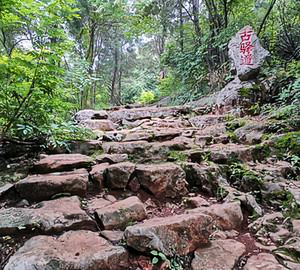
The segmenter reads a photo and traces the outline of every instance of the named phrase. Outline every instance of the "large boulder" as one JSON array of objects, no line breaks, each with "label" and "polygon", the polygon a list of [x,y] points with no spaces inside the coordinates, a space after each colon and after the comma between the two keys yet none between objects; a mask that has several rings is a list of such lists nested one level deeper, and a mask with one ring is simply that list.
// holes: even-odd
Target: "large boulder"
[{"label": "large boulder", "polygon": [[239,259],[246,251],[245,245],[232,239],[226,240],[219,240],[213,241],[210,247],[198,249],[195,252],[195,257],[192,262],[192,270],[226,270],[233,269]]},{"label": "large boulder", "polygon": [[100,163],[102,164],[98,164],[92,167],[92,170],[90,171],[90,175],[94,185],[95,190],[96,189],[102,189],[104,186],[104,181],[105,177],[104,175],[106,171],[109,166],[109,163]]},{"label": "large boulder", "polygon": [[86,169],[81,169],[70,172],[54,173],[50,174],[38,175],[32,175],[28,177],[17,182],[15,186],[17,190],[21,197],[33,202],[38,202],[44,200],[51,199],[54,195],[66,193],[70,195],[76,195],[82,197],[86,195],[88,185],[89,175]]},{"label": "large boulder", "polygon": [[55,155],[44,155],[38,162],[34,164],[34,168],[33,168],[36,173],[45,173],[58,172],[67,171],[80,168],[88,168],[92,166],[93,162],[93,160],[89,157],[84,155],[78,154],[59,154]]},{"label": "large boulder", "polygon": [[45,234],[69,230],[82,229],[96,229],[95,223],[80,207],[81,202],[78,197],[69,197],[48,201],[42,202],[32,208],[11,208],[0,210],[0,235],[8,235],[18,233],[39,232]]},{"label": "large boulder", "polygon": [[120,229],[123,230],[134,222],[144,220],[146,217],[146,211],[144,205],[138,197],[133,196],[124,200],[118,201],[95,210],[95,215],[97,216],[96,220],[98,220],[99,226],[106,230]]},{"label": "large boulder", "polygon": [[103,149],[106,154],[124,154],[140,156],[144,156],[151,146],[151,144],[146,141],[134,141],[132,142],[106,142],[102,144]]},{"label": "large boulder", "polygon": [[99,269],[122,270],[129,269],[128,254],[124,247],[118,246],[114,246],[96,233],[88,231],[70,231],[59,237],[45,236],[36,236],[27,241],[10,259],[4,270],[15,270],[19,269],[34,270],[58,269],[63,270],[92,270]]},{"label": "large boulder", "polygon": [[269,52],[263,48],[260,44],[259,40],[253,29],[249,26],[245,26],[232,38],[228,45],[229,51],[229,56],[233,62],[236,70],[236,73],[240,80],[245,81],[256,78],[259,73],[260,68],[264,62],[267,56],[269,56]]},{"label": "large boulder", "polygon": [[143,222],[143,223],[128,227],[125,231],[125,237],[129,246],[140,252],[148,252],[155,250],[162,252],[167,256],[181,255],[185,255],[197,249],[202,244],[209,242],[209,237],[212,231],[212,218],[209,216],[199,212],[195,213],[187,214],[161,218],[154,218]]},{"label": "large boulder", "polygon": [[135,174],[141,186],[149,190],[154,196],[159,198],[166,197],[181,197],[187,194],[187,191],[185,177],[186,176],[184,170],[178,165],[170,163],[164,163],[162,164],[156,164],[146,165],[140,164],[136,166]]}]

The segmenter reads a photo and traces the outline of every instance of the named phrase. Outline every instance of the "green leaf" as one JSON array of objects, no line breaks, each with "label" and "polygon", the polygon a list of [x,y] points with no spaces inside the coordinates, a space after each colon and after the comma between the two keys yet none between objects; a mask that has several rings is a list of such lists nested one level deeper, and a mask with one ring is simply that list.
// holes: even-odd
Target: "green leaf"
[{"label": "green leaf", "polygon": [[152,264],[154,265],[158,263],[159,261],[160,260],[156,257],[155,256],[152,260]]},{"label": "green leaf", "polygon": [[153,255],[156,256],[158,256],[158,251],[152,250],[154,251],[149,252]]}]

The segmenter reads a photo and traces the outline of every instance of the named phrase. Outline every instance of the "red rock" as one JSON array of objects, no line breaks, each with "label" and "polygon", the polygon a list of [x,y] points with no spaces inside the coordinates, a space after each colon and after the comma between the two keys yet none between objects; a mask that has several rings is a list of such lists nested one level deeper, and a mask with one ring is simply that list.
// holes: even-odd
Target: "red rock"
[{"label": "red rock", "polygon": [[129,269],[128,254],[126,250],[120,246],[113,246],[108,241],[101,237],[96,233],[88,231],[70,231],[57,238],[58,237],[44,236],[36,236],[27,241],[10,259],[4,270],[29,269],[44,270],[49,268],[53,269],[68,270],[91,270],[100,269],[121,270],[125,270]]},{"label": "red rock", "polygon": [[119,244],[121,240],[122,241],[124,236],[124,232],[122,231],[115,230],[115,231],[114,231],[105,230],[101,231],[101,236],[102,236],[106,239],[113,243],[114,244]]},{"label": "red rock", "polygon": [[233,269],[236,264],[241,256],[246,252],[246,247],[241,243],[231,239],[226,240],[219,240],[213,241],[210,247],[198,249],[195,252],[195,257],[192,262],[192,270],[226,270]]},{"label": "red rock", "polygon": [[115,129],[119,126],[109,120],[87,120],[82,123],[85,128],[88,128],[92,130],[110,131],[117,130]]},{"label": "red rock", "polygon": [[288,269],[283,266],[279,264],[279,263],[276,259],[272,254],[263,253],[259,253],[261,254],[251,256],[247,261],[246,265],[244,267],[245,270],[283,270]]},{"label": "red rock", "polygon": [[95,213],[101,222],[99,225],[106,230],[120,229],[123,230],[133,222],[145,220],[146,216],[146,212],[143,204],[138,197],[133,196],[123,200],[119,201],[95,210]]},{"label": "red rock", "polygon": [[240,204],[239,202],[234,202],[232,203],[215,204],[208,207],[204,207],[196,208],[192,210],[188,210],[187,213],[201,213],[209,215],[212,217],[216,226],[223,230],[227,230],[240,229],[243,219],[243,215]]},{"label": "red rock", "polygon": [[114,164],[124,162],[128,160],[128,155],[126,154],[110,154],[112,155],[107,154],[103,154],[96,157],[96,161],[99,163],[105,163]]},{"label": "red rock", "polygon": [[146,152],[151,146],[147,141],[134,141],[132,142],[119,142],[121,143],[115,142],[111,142],[103,143],[102,147],[103,147],[104,152],[108,154],[125,154],[144,155]]},{"label": "red rock", "polygon": [[38,202],[44,200],[51,199],[54,195],[63,193],[67,193],[71,195],[76,195],[82,197],[86,195],[88,183],[88,179],[89,173],[84,169],[69,172],[56,173],[41,175],[31,175],[24,179],[17,182],[15,186],[21,197],[29,201],[34,202]]},{"label": "red rock", "polygon": [[104,174],[106,170],[109,166],[109,163],[101,163],[103,164],[99,164],[92,167],[92,171],[90,173],[92,180],[96,189],[102,189],[104,184]]},{"label": "red rock", "polygon": [[11,208],[0,210],[0,235],[8,235],[18,233],[22,234],[23,233],[41,232],[46,234],[76,229],[96,229],[95,223],[80,207],[80,200],[76,197],[68,197],[64,198],[42,202],[32,208]]},{"label": "red rock", "polygon": [[225,117],[220,115],[202,115],[204,116],[199,116],[193,117],[189,119],[189,122],[193,124],[194,126],[203,128],[207,126],[219,124],[218,123],[224,122]]},{"label": "red rock", "polygon": [[198,212],[198,213],[178,215],[164,218],[154,218],[133,226],[128,227],[125,231],[125,237],[129,246],[140,252],[148,252],[155,250],[162,252],[167,256],[184,255],[197,249],[201,244],[209,242],[209,236],[212,231],[212,218],[209,216]]},{"label": "red rock", "polygon": [[142,186],[148,189],[157,197],[178,197],[186,195],[187,191],[185,177],[185,173],[180,166],[170,163],[162,163],[164,164],[141,165],[137,165],[135,173],[141,185]]},{"label": "red rock", "polygon": [[57,155],[47,155],[40,159],[34,166],[34,168],[35,172],[40,173],[60,172],[65,171],[71,170],[79,168],[87,168],[92,166],[93,162],[91,158],[87,156],[79,154],[59,154]]},{"label": "red rock", "polygon": [[115,189],[125,189],[131,176],[135,169],[135,164],[128,162],[124,162],[122,163],[114,164],[109,166],[107,169],[106,173],[107,177],[107,187]]},{"label": "red rock", "polygon": [[210,203],[206,200],[203,198],[199,196],[195,197],[187,197],[183,198],[183,201],[184,205],[190,208],[197,208],[203,206],[207,207],[210,206]]}]

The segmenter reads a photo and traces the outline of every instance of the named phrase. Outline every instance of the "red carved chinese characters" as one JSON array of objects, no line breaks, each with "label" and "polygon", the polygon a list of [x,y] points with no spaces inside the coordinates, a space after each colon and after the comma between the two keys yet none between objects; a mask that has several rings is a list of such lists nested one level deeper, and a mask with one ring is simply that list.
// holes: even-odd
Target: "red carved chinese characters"
[{"label": "red carved chinese characters", "polygon": [[242,41],[241,40],[240,49],[241,61],[241,65],[253,65],[253,61],[252,52],[253,51],[252,38],[253,31],[247,29],[243,32],[242,32],[240,36]]}]

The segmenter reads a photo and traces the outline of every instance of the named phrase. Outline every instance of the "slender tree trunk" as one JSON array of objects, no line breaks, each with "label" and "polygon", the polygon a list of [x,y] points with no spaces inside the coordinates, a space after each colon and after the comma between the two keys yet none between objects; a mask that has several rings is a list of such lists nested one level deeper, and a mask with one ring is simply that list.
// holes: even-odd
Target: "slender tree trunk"
[{"label": "slender tree trunk", "polygon": [[179,28],[180,26],[179,32],[180,30],[180,47],[182,53],[184,50],[184,35],[183,22],[184,24],[183,17],[183,6],[182,8],[183,3],[181,2],[184,0],[179,0],[179,9],[180,19],[180,23]]}]

